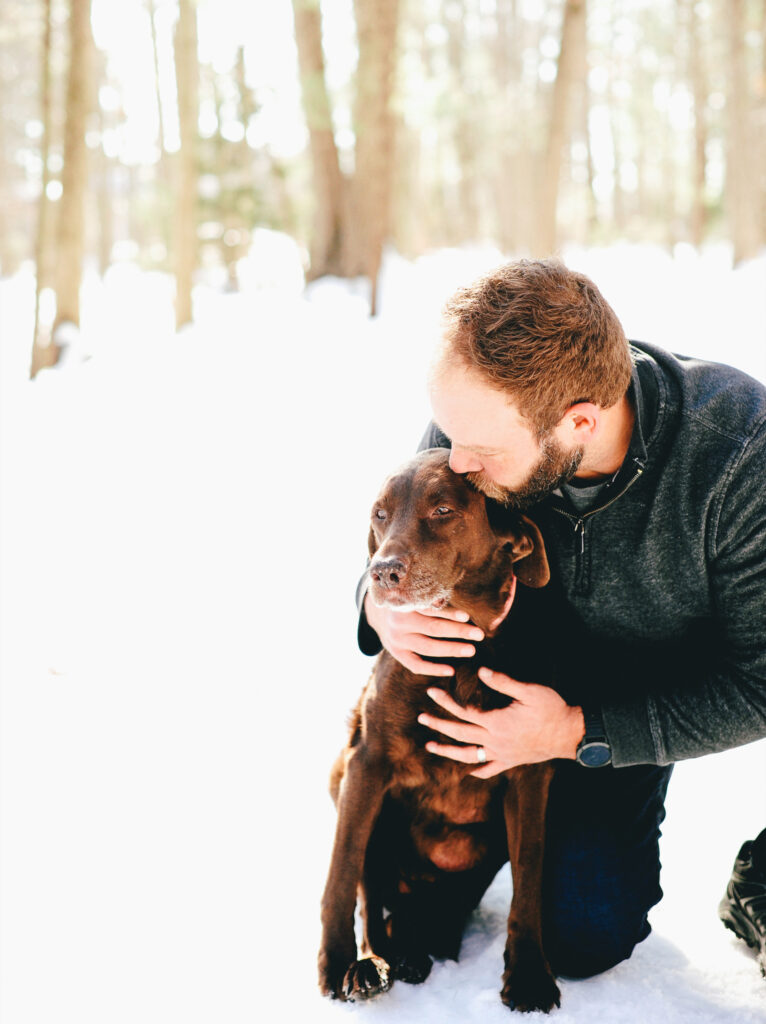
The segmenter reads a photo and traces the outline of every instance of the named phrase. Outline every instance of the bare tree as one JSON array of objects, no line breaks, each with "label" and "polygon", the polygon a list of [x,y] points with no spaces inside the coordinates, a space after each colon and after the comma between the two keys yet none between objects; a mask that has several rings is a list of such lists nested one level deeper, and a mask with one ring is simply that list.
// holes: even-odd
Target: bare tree
[{"label": "bare tree", "polygon": [[153,62],[154,84],[156,99],[158,119],[158,141],[161,156],[165,154],[165,116],[160,85],[160,73],[159,50],[156,23],[156,0],[147,0],[147,12],[149,20],[152,46]]},{"label": "bare tree", "polygon": [[40,67],[41,95],[41,117],[42,131],[40,143],[40,157],[42,168],[41,190],[38,205],[38,215],[35,246],[35,260],[36,276],[32,358],[30,375],[33,379],[42,367],[56,364],[59,353],[50,336],[40,337],[40,309],[41,293],[50,273],[50,205],[48,194],[50,179],[51,109],[51,50],[52,28],[52,0],[44,0],[43,15],[43,34]]},{"label": "bare tree", "polygon": [[728,214],[730,236],[733,244],[735,264],[757,255],[760,240],[759,221],[760,200],[757,174],[752,143],[752,112],[748,84],[748,73],[745,46],[745,0],[731,0],[726,6],[729,49],[729,87],[727,100],[728,126],[725,202]]},{"label": "bare tree", "polygon": [[578,89],[582,89],[585,75],[585,59],[584,46],[585,36],[586,0],[566,0],[564,11],[557,71],[554,87],[545,155],[541,176],[538,209],[538,219],[534,250],[543,256],[556,250],[558,193],[565,148],[570,139],[572,115],[574,108],[572,97]]},{"label": "bare tree", "polygon": [[[80,290],[84,259],[85,231],[85,200],[88,186],[89,166],[86,138],[87,121],[93,107],[92,71],[94,48],[91,29],[91,0],[70,0],[69,29],[69,50],[61,198],[58,205],[55,266],[56,315],[53,328],[53,343],[58,344],[63,324],[80,325]],[[61,356],[56,351],[54,362]]]},{"label": "bare tree", "polygon": [[453,137],[452,142],[460,171],[453,220],[458,230],[460,240],[476,239],[480,236],[478,196],[480,177],[481,141],[486,135],[476,123],[477,100],[474,81],[468,67],[473,43],[465,28],[467,7],[465,0],[447,0],[444,6],[443,19],[448,33],[447,46],[451,84],[450,94],[454,97]]},{"label": "bare tree", "polygon": [[355,166],[350,192],[341,169],[333,131],[331,106],[325,80],[319,0],[293,0],[295,31],[300,67],[303,102],[309,133],[314,179],[316,220],[312,242],[310,279],[332,272],[344,276],[366,275],[371,285],[370,313],[374,315],[377,308],[377,290],[383,247],[391,228],[391,197],[396,130],[392,107],[399,18],[399,0],[354,0],[358,47],[354,110]]},{"label": "bare tree", "polygon": [[762,6],[760,23],[761,43],[760,63],[756,95],[757,111],[757,119],[759,131],[759,145],[760,155],[758,163],[760,170],[758,184],[760,195],[760,215],[759,219],[761,240],[766,240],[766,0],[762,0]]},{"label": "bare tree", "polygon": [[197,263],[197,222],[198,178],[197,155],[199,107],[199,71],[197,25],[195,0],[179,0],[179,14],[175,36],[175,56],[180,144],[176,162],[176,184],[174,200],[174,264],[176,283],[176,326],[180,327],[192,321],[192,292],[193,276]]},{"label": "bare tree", "polygon": [[695,0],[679,0],[685,24],[685,33],[688,41],[687,70],[689,85],[692,93],[694,128],[692,169],[692,194],[690,218],[690,232],[692,243],[700,247],[704,237],[707,218],[705,200],[706,166],[706,150],[708,134],[707,115],[707,92],[706,73],[701,36],[702,24]]},{"label": "bare tree", "polygon": [[495,7],[496,30],[491,37],[493,76],[495,87],[493,91],[499,100],[498,118],[506,127],[493,142],[492,150],[496,156],[497,168],[492,176],[492,203],[497,219],[497,239],[504,250],[517,248],[519,240],[518,223],[519,218],[518,141],[521,128],[518,122],[512,126],[508,113],[518,111],[518,95],[522,76],[519,19],[516,0],[497,0]]},{"label": "bare tree", "polygon": [[328,274],[346,276],[354,270],[350,265],[350,238],[351,226],[348,184],[341,171],[338,151],[335,140],[331,105],[326,83],[322,35],[321,10],[319,0],[293,0],[295,34],[298,56],[304,114],[308,130],[313,177],[314,220],[310,244],[309,280]]},{"label": "bare tree", "polygon": [[399,0],[355,0],[355,8],[359,57],[357,70],[354,121],[356,138],[353,213],[360,243],[359,263],[371,285],[370,311],[373,316],[377,310],[378,278],[382,260],[383,247],[390,230],[391,191],[395,136],[392,104],[397,53],[399,14]]}]

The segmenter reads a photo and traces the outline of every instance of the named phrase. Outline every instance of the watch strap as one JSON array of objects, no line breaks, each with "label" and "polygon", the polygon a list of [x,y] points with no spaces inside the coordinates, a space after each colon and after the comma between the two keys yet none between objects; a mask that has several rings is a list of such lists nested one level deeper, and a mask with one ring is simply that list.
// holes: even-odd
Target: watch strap
[{"label": "watch strap", "polygon": [[576,755],[576,761],[584,767],[593,768],[603,767],[611,763],[612,757],[611,748],[606,733],[600,708],[594,705],[584,704],[582,708],[585,727],[585,733],[577,748]]},{"label": "watch strap", "polygon": [[585,727],[585,731],[583,742],[591,742],[595,740],[607,741],[603,718],[600,707],[597,705],[583,704],[582,708]]}]

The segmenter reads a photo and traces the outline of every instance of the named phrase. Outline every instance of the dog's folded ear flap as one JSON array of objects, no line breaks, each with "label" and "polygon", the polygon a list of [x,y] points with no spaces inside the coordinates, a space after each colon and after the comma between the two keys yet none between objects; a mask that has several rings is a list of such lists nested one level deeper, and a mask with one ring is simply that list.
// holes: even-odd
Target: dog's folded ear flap
[{"label": "dog's folded ear flap", "polygon": [[487,501],[488,519],[494,532],[513,553],[514,561],[513,570],[518,579],[527,586],[537,588],[545,586],[551,577],[544,544],[539,528],[533,521],[517,512],[506,509],[493,502]]},{"label": "dog's folded ear flap", "polygon": [[[544,544],[539,528],[531,519],[521,515],[523,533],[521,534],[522,546],[521,550],[529,549],[527,554],[523,554],[514,562],[514,573],[521,582],[529,587],[538,588],[545,586],[550,580],[550,571]],[[525,546],[522,541],[528,541]]]}]

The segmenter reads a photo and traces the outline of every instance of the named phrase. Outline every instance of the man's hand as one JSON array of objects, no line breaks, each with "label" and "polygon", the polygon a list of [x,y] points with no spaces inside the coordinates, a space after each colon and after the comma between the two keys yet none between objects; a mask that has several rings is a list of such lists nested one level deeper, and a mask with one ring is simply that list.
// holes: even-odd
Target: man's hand
[{"label": "man's hand", "polygon": [[457,722],[426,714],[417,717],[420,723],[454,740],[471,745],[466,747],[430,742],[425,745],[429,752],[468,764],[478,763],[477,748],[484,748],[487,762],[469,774],[478,778],[487,779],[513,767],[560,758],[574,759],[577,747],[585,732],[582,708],[568,706],[554,689],[536,684],[519,682],[501,673],[481,667],[478,674],[484,683],[501,693],[514,698],[514,702],[506,708],[483,712],[471,707],[463,708],[441,689],[428,688],[428,695],[441,707],[462,721]]},{"label": "man's hand", "polygon": [[367,621],[377,634],[384,648],[405,667],[415,674],[435,676],[450,676],[454,674],[453,668],[445,664],[426,662],[419,655],[438,657],[472,657],[475,653],[474,646],[464,641],[481,641],[485,634],[477,627],[468,623],[468,614],[452,609],[430,609],[402,612],[391,606],[376,606],[368,593],[364,605]]}]

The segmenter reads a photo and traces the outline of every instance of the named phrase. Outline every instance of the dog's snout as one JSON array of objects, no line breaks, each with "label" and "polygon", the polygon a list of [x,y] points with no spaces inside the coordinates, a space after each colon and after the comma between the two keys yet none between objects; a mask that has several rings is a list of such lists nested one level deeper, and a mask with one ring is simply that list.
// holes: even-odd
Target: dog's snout
[{"label": "dog's snout", "polygon": [[402,559],[395,557],[374,561],[370,568],[370,576],[377,584],[386,588],[390,588],[398,586],[405,578],[407,574],[407,567],[405,563]]}]

